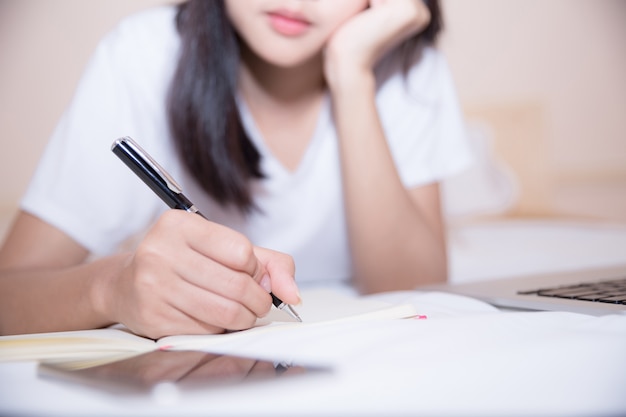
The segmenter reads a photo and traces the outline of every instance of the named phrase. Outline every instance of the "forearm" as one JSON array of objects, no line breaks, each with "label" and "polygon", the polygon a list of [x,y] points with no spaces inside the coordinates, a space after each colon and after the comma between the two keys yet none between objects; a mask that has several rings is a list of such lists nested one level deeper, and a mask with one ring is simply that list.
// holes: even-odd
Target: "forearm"
[{"label": "forearm", "polygon": [[388,290],[412,288],[419,284],[446,280],[445,244],[441,227],[413,200],[401,181],[386,141],[375,104],[375,81],[370,71],[339,74],[335,87],[331,88],[340,145],[346,210],[350,242],[354,264],[356,285],[364,292],[375,292]]},{"label": "forearm", "polygon": [[104,327],[113,324],[114,320],[105,312],[106,285],[121,269],[127,255],[120,255],[106,259],[68,268],[44,269],[10,269],[0,270],[0,335],[87,329]]}]

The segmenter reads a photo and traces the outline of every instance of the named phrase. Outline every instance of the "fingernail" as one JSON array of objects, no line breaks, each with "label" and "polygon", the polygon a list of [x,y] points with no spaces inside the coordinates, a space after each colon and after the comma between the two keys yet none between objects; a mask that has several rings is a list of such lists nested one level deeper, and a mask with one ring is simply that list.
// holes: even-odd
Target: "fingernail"
[{"label": "fingernail", "polygon": [[264,274],[260,282],[260,284],[265,291],[269,293],[271,292],[271,282],[270,278],[268,274]]},{"label": "fingernail", "polygon": [[293,279],[292,282],[294,292],[295,292],[298,299],[298,301],[297,305],[301,305],[302,303],[302,299],[298,288],[296,284],[295,279]]}]

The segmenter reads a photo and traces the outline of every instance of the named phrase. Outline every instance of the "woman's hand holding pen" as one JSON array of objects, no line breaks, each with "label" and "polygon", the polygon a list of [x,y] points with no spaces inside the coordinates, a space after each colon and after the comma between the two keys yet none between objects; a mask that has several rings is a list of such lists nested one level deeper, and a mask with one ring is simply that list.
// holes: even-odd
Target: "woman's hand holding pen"
[{"label": "woman's hand holding pen", "polygon": [[292,258],[280,253],[255,247],[242,235],[230,229],[207,220],[198,215],[180,210],[167,210],[148,233],[128,261],[121,274],[108,283],[104,304],[108,310],[107,315],[136,333],[155,338],[176,334],[193,334],[222,333],[225,329],[236,330],[252,327],[257,318],[267,314],[272,304],[270,290],[286,302],[297,304],[300,298],[294,281],[294,266]]},{"label": "woman's hand holding pen", "polygon": [[325,73],[327,81],[331,87],[345,83],[354,77],[353,70],[364,71],[370,73],[376,63],[386,53],[406,39],[424,29],[429,23],[431,18],[429,10],[422,0],[370,0],[370,7],[347,21],[334,33],[327,45],[325,53]]}]

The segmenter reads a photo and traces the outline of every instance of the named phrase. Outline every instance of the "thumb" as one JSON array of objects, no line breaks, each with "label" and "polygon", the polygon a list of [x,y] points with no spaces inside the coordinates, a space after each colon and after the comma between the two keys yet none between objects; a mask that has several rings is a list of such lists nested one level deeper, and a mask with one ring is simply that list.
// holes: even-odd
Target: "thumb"
[{"label": "thumb", "polygon": [[267,291],[268,287],[263,281],[269,279],[269,289],[275,295],[287,304],[300,304],[301,300],[298,288],[295,282],[295,265],[292,257],[283,253],[264,248],[254,247],[255,255],[256,255],[267,274],[262,278],[262,285]]}]

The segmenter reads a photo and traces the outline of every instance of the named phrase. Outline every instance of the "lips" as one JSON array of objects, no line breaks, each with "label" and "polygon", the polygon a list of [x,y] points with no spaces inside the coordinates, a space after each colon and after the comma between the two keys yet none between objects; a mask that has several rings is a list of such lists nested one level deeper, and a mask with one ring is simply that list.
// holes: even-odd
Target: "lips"
[{"label": "lips", "polygon": [[299,36],[304,34],[311,27],[311,23],[302,16],[285,11],[268,12],[269,22],[274,31],[285,36]]}]

